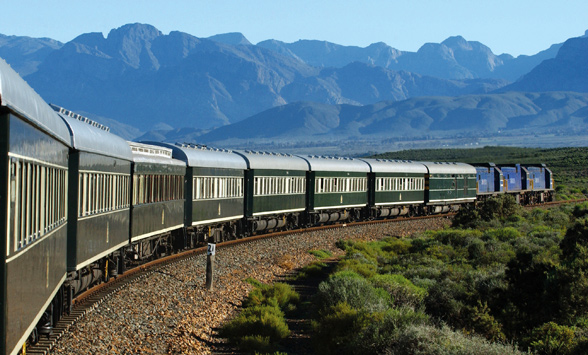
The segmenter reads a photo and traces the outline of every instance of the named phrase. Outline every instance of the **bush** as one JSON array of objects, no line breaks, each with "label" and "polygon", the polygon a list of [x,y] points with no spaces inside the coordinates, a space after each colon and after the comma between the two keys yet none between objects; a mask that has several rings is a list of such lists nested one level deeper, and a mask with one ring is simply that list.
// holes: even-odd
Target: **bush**
[{"label": "bush", "polygon": [[318,307],[319,311],[324,311],[341,303],[346,303],[354,309],[370,312],[382,311],[386,310],[391,302],[390,296],[384,290],[374,288],[366,279],[354,272],[346,271],[342,271],[331,275],[328,280],[320,283],[315,298],[315,303]]},{"label": "bush", "polygon": [[271,352],[275,350],[275,344],[270,342],[270,338],[266,336],[256,335],[247,335],[249,336],[244,336],[239,339],[238,343],[240,350],[248,352],[257,353],[267,353]]},{"label": "bush", "polygon": [[469,230],[451,229],[446,229],[448,230],[444,230],[433,232],[431,232],[434,239],[438,241],[445,245],[448,245],[454,247],[466,247],[469,241],[473,238],[478,238],[481,236],[481,232]]},{"label": "bush", "polygon": [[219,332],[222,337],[228,338],[230,342],[237,345],[244,351],[269,352],[276,348],[276,343],[288,336],[289,332],[284,316],[283,310],[287,311],[295,308],[294,304],[299,302],[299,295],[293,290],[291,286],[283,283],[276,283],[272,285],[265,285],[253,279],[245,280],[255,286],[244,302],[244,309],[238,316],[223,326]]},{"label": "bush", "polygon": [[337,271],[350,271],[358,274],[364,277],[369,278],[377,273],[377,265],[374,264],[360,257],[350,258],[341,260],[337,266]]},{"label": "bush", "polygon": [[382,353],[390,343],[396,341],[397,336],[400,331],[410,325],[424,324],[428,323],[428,317],[423,312],[416,312],[409,308],[403,307],[382,312],[367,312],[353,308],[349,304],[342,302],[328,309],[327,313],[313,324],[315,332],[315,344],[317,348],[317,353],[326,354],[369,354]]},{"label": "bush", "polygon": [[493,197],[481,203],[478,210],[480,215],[481,219],[485,221],[489,221],[495,219],[501,220],[505,220],[520,213],[522,209],[516,202],[515,198],[509,194],[505,194],[497,197]]},{"label": "bush", "polygon": [[458,331],[452,331],[449,327],[445,326],[438,328],[428,325],[411,325],[402,330],[396,337],[396,341],[388,344],[386,349],[382,353],[405,355],[427,355],[431,354],[442,355],[452,355],[456,354],[463,355],[499,355],[522,354],[513,346],[496,343],[492,343],[480,337],[474,336],[467,336],[463,333]]},{"label": "bush", "polygon": [[386,353],[387,348],[392,344],[398,341],[398,338],[407,327],[412,326],[423,325],[428,323],[428,316],[421,311],[415,311],[409,308],[401,307],[402,308],[392,309],[382,313],[378,313],[370,314],[368,318],[369,320],[368,324],[359,331],[348,345],[354,354],[377,354]]},{"label": "bush", "polygon": [[504,333],[503,334],[502,326],[490,313],[487,303],[482,304],[482,302],[478,301],[478,305],[472,308],[470,325],[476,333],[483,336],[487,339],[494,342],[498,341],[502,342],[507,339]]},{"label": "bush", "polygon": [[422,308],[424,299],[427,293],[425,289],[416,286],[402,275],[375,275],[369,279],[373,286],[378,288],[382,288],[391,295],[393,303],[395,307],[409,307],[413,309],[417,309]]},{"label": "bush", "polygon": [[402,254],[407,254],[412,246],[411,241],[407,239],[395,238],[388,238],[384,239],[385,245],[382,246],[381,250],[386,253],[395,255]]},{"label": "bush", "polygon": [[575,340],[575,329],[572,327],[562,326],[552,322],[548,322],[534,329],[529,342],[533,350],[540,354],[554,355],[557,354],[570,354],[576,345]]},{"label": "bush", "polygon": [[262,338],[268,337],[270,342],[276,342],[289,336],[289,330],[284,319],[284,315],[277,307],[264,305],[257,305],[257,306],[245,308],[238,317],[226,324],[221,328],[220,335],[229,339],[229,340],[238,344],[244,337],[251,336],[253,337],[258,336]]},{"label": "bush", "polygon": [[295,292],[290,285],[283,283],[275,283],[271,285],[261,284],[249,293],[248,297],[244,302],[244,307],[250,307],[262,305],[276,305],[283,310],[287,311],[292,308],[291,305],[297,304],[300,298],[299,294]]},{"label": "bush", "polygon": [[314,341],[317,349],[317,353],[324,354],[352,354],[353,352],[349,345],[364,328],[368,324],[368,319],[365,312],[362,312],[345,302],[340,302],[325,309],[324,315],[320,318],[318,322],[313,322],[314,334]]},{"label": "bush", "polygon": [[578,204],[574,207],[573,214],[575,218],[581,218],[588,215],[588,202],[585,202]]}]

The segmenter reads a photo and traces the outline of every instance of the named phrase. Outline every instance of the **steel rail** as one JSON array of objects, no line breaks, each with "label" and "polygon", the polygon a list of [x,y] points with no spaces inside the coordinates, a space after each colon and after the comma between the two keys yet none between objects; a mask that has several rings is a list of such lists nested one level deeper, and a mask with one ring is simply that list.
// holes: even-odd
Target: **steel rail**
[{"label": "steel rail", "polygon": [[[48,338],[40,340],[26,349],[26,354],[45,355],[50,353],[59,339],[68,332],[71,327],[83,317],[120,290],[134,282],[142,279],[165,266],[191,258],[206,253],[206,245],[167,256],[151,261],[128,270],[123,274],[111,279],[107,283],[102,283],[77,296],[73,301],[73,305],[71,313],[61,318]],[[342,223],[274,232],[236,239],[217,243],[217,248],[227,248],[241,244],[254,242],[258,240],[273,238],[287,235],[355,226],[383,223],[397,223],[403,221],[412,221],[435,218],[452,217],[456,213],[445,213],[432,215],[412,217],[400,217],[356,222]],[[548,207],[554,205],[585,202],[588,198],[579,200],[555,201],[524,207]]]}]

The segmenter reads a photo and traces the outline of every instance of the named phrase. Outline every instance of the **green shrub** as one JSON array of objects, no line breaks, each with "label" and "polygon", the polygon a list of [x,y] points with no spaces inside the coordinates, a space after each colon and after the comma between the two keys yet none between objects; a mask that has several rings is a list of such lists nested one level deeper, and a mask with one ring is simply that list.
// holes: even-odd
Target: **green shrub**
[{"label": "green shrub", "polygon": [[385,242],[381,249],[385,253],[398,255],[399,254],[407,254],[411,248],[411,241],[405,238],[387,238],[383,241]]},{"label": "green shrub", "polygon": [[367,324],[368,320],[365,313],[353,307],[345,302],[340,302],[330,306],[324,310],[324,315],[317,321],[313,323],[314,333],[313,338],[317,349],[317,353],[326,354],[349,353],[349,345]]},{"label": "green shrub", "polygon": [[332,257],[333,254],[330,251],[326,250],[310,250],[309,253],[315,256],[320,259],[324,259]]},{"label": "green shrub", "polygon": [[449,327],[445,326],[439,328],[429,325],[424,324],[422,325],[411,325],[405,328],[395,337],[396,341],[388,343],[386,348],[382,353],[394,354],[427,355],[431,354],[442,355],[508,355],[521,354],[514,346],[497,343],[493,343],[480,337],[474,336],[468,336],[459,331],[453,331]]},{"label": "green shrub", "polygon": [[488,240],[493,239],[502,242],[510,242],[521,237],[521,233],[517,229],[513,227],[503,227],[505,228],[494,229],[490,229],[484,232],[483,239]]},{"label": "green shrub", "polygon": [[381,288],[388,292],[392,298],[393,303],[395,307],[409,307],[415,309],[423,307],[423,302],[427,293],[425,289],[416,286],[410,281],[403,276],[395,274],[393,275],[387,274],[389,275],[375,275],[369,279],[373,286],[377,288]]},{"label": "green shrub", "polygon": [[585,202],[578,204],[574,207],[573,214],[575,218],[581,218],[588,215],[588,202]]},{"label": "green shrub", "polygon": [[244,302],[244,307],[249,307],[261,305],[276,305],[283,310],[287,310],[288,306],[299,302],[300,297],[298,293],[296,293],[290,285],[283,283],[275,283],[271,285],[262,284],[250,292],[247,298]]},{"label": "green shrub", "polygon": [[469,291],[464,282],[457,281],[448,278],[437,281],[433,286],[428,289],[428,293],[425,302],[427,313],[437,318],[442,320],[455,327],[462,327],[466,325],[469,315],[467,301]]},{"label": "green shrub", "polygon": [[244,281],[250,284],[255,287],[262,287],[263,283],[262,283],[259,281],[250,277],[249,277],[244,280]]},{"label": "green shrub", "polygon": [[326,310],[340,303],[346,303],[352,307],[370,312],[383,311],[387,308],[391,301],[390,297],[384,290],[375,288],[364,278],[355,272],[343,271],[331,275],[329,279],[319,284],[318,291],[315,296],[315,303],[320,311]]},{"label": "green shrub", "polygon": [[468,259],[475,263],[479,263],[484,257],[486,253],[485,247],[485,243],[481,240],[480,239],[476,239],[469,244],[467,248],[468,254]]},{"label": "green shrub", "polygon": [[507,339],[504,333],[503,334],[502,326],[491,314],[487,303],[482,304],[482,302],[478,301],[478,305],[472,308],[471,313],[470,325],[477,334],[483,336],[487,339],[494,342],[498,341],[502,342]]},{"label": "green shrub", "polygon": [[337,271],[351,271],[356,273],[364,277],[369,278],[377,273],[377,265],[369,262],[365,259],[359,258],[353,258],[347,259],[348,258],[341,260],[337,266]]},{"label": "green shrub", "polygon": [[239,349],[246,352],[257,353],[268,353],[274,351],[276,347],[275,343],[271,342],[269,337],[265,336],[257,335],[242,336],[238,342]]},{"label": "green shrub", "polygon": [[473,230],[449,229],[431,232],[433,238],[443,244],[448,245],[454,247],[463,247],[467,246],[468,241],[472,238],[477,238],[481,236],[481,232]]},{"label": "green shrub", "polygon": [[423,325],[428,323],[428,317],[421,311],[415,311],[411,308],[402,307],[393,309],[381,313],[373,313],[366,316],[368,320],[367,325],[357,331],[357,332],[348,344],[349,348],[353,354],[377,354],[386,353],[387,348],[392,344],[398,341],[398,336],[409,326]]},{"label": "green shrub", "polygon": [[237,317],[223,326],[220,332],[221,336],[228,338],[231,342],[239,343],[242,338],[248,336],[253,336],[268,337],[270,342],[276,342],[289,336],[289,330],[284,319],[283,313],[276,306],[258,305],[257,306],[245,308]]},{"label": "green shrub", "polygon": [[272,285],[263,284],[253,279],[245,280],[255,286],[244,302],[244,308],[238,316],[224,325],[218,333],[223,337],[228,338],[230,342],[237,345],[244,351],[268,352],[273,351],[280,340],[286,338],[289,334],[283,311],[292,310],[299,301],[299,295],[293,290],[291,286],[283,283],[276,283]]},{"label": "green shrub", "polygon": [[356,309],[345,302],[343,302],[329,308],[319,320],[313,323],[315,332],[314,336],[317,353],[326,354],[369,354],[382,353],[390,343],[395,342],[400,331],[410,325],[419,325],[428,323],[428,317],[422,312],[416,312],[412,309],[404,307],[388,310],[384,312],[368,312]]},{"label": "green shrub", "polygon": [[576,345],[575,338],[575,328],[559,325],[553,322],[548,322],[534,329],[533,330],[529,340],[532,349],[539,354],[555,355],[556,354],[570,354]]},{"label": "green shrub", "polygon": [[505,220],[513,216],[517,215],[521,213],[521,208],[516,202],[515,198],[509,194],[505,194],[497,197],[491,198],[481,203],[478,208],[481,219],[485,221],[489,221],[495,219],[501,220]]},{"label": "green shrub", "polygon": [[452,221],[452,227],[454,228],[475,229],[479,227],[481,223],[481,218],[479,213],[477,209],[467,207],[465,208],[460,208],[456,215],[454,217]]}]

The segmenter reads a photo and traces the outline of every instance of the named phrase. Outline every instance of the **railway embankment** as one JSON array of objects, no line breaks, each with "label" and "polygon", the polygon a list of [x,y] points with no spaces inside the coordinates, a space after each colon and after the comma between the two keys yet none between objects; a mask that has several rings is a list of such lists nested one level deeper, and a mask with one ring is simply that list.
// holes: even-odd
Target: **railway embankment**
[{"label": "railway embankment", "polygon": [[250,278],[266,283],[278,280],[292,271],[316,260],[308,251],[314,249],[330,250],[335,256],[343,253],[334,244],[340,239],[375,240],[389,236],[405,236],[415,232],[443,228],[452,222],[442,217],[409,221],[403,220],[387,223],[352,226],[335,229],[298,233],[217,249],[213,291],[206,290],[205,283],[206,256],[202,255],[168,266],[124,288],[99,305],[80,320],[64,335],[52,350],[52,354],[147,354],[214,353],[227,348],[222,339],[217,336],[217,329],[227,320],[236,315],[242,301],[253,287],[244,280]]}]

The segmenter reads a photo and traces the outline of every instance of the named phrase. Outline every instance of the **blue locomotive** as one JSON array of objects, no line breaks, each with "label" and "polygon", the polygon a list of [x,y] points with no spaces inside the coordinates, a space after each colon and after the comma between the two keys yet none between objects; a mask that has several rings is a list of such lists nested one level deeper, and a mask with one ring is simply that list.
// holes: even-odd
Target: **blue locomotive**
[{"label": "blue locomotive", "polygon": [[0,354],[16,354],[43,335],[49,334],[62,315],[67,313],[76,295],[123,272],[128,267],[210,241],[218,242],[275,230],[284,230],[323,224],[410,215],[423,215],[454,211],[487,196],[508,193],[515,194],[521,203],[544,202],[553,198],[552,173],[543,165],[498,166],[491,164],[473,166],[461,163],[439,163],[282,154],[263,152],[216,149],[194,144],[140,143],[126,141],[109,132],[108,128],[63,108],[46,104],[4,61],[0,59],[0,202],[3,212],[0,218],[0,230],[4,230],[4,240],[0,245],[0,307],[1,321]]}]

